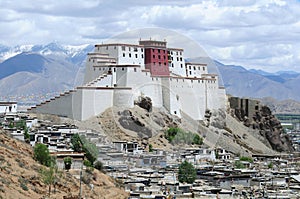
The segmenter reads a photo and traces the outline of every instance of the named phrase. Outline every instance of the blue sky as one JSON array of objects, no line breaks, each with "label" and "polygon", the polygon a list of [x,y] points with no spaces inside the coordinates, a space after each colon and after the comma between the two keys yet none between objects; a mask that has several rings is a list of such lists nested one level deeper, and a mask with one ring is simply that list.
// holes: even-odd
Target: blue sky
[{"label": "blue sky", "polygon": [[286,1],[278,0],[263,0],[259,1],[249,0],[224,0],[214,1],[210,0],[200,1],[189,1],[173,0],[167,1],[155,0],[149,1],[127,0],[66,0],[62,1],[54,0],[0,0],[0,44],[11,46],[27,44],[45,44],[55,41],[62,44],[94,44],[99,43],[108,38],[123,32],[141,28],[158,27],[173,30],[194,40],[203,47],[209,56],[226,64],[234,64],[267,71],[292,70],[300,72],[300,2],[295,0]]}]

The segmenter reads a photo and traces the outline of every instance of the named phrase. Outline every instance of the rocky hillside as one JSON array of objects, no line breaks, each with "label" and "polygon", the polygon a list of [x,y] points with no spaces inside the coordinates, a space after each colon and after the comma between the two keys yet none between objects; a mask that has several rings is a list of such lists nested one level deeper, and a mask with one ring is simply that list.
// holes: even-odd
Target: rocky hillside
[{"label": "rocky hillside", "polygon": [[262,138],[264,138],[273,149],[279,152],[292,152],[293,150],[292,144],[288,136],[284,132],[282,127],[279,121],[272,113],[269,107],[264,105],[261,105],[259,101],[255,100],[243,99],[235,98],[235,101],[230,99],[230,111],[231,115],[241,122],[247,127],[254,130],[260,134]]},{"label": "rocky hillside", "polygon": [[[27,199],[52,198],[58,199],[62,198],[77,199],[79,192],[79,180],[74,177],[80,171],[74,171],[66,172],[62,171],[54,189],[53,186],[51,196],[47,196],[48,192],[48,186],[43,182],[39,171],[45,167],[37,163],[33,158],[33,152],[32,147],[25,143],[11,138],[4,132],[0,129],[0,199],[14,199],[18,198]],[[93,191],[89,186],[82,182],[82,195],[86,198],[120,198],[127,198],[129,195],[119,188],[117,188],[115,183],[111,178],[96,170],[91,173],[83,172],[83,176],[90,179],[90,180],[94,185]]]}]

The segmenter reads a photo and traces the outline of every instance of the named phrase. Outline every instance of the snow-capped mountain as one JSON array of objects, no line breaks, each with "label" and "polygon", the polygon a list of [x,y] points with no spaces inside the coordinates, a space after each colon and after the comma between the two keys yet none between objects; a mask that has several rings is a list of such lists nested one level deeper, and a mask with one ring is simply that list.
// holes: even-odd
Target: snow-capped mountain
[{"label": "snow-capped mountain", "polygon": [[22,53],[26,52],[35,53],[47,56],[56,56],[64,58],[70,61],[75,64],[81,65],[87,53],[92,51],[93,49],[93,45],[88,44],[80,45],[74,46],[76,45],[62,45],[56,42],[54,42],[44,45],[21,45],[13,47],[9,47],[2,45],[0,45],[0,62],[2,62],[10,58]]}]

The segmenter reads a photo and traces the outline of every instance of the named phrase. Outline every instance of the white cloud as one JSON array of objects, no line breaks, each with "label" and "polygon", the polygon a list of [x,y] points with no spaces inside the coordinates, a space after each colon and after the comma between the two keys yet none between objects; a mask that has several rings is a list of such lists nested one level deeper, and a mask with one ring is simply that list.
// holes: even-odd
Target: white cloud
[{"label": "white cloud", "polygon": [[177,31],[197,41],[207,52],[211,57],[228,64],[233,63],[253,68],[258,68],[270,71],[282,69],[283,66],[300,72],[299,62],[300,52],[300,2],[295,0],[258,0],[223,0],[183,1],[179,0],[165,1],[158,0],[148,1],[129,0],[125,1],[85,0],[64,1],[50,0],[19,0],[15,1],[1,0],[0,5],[1,16],[0,21],[0,44],[11,45],[37,43],[43,44],[55,41],[65,44],[99,43],[105,39],[125,31],[138,28],[155,27],[166,28]]}]

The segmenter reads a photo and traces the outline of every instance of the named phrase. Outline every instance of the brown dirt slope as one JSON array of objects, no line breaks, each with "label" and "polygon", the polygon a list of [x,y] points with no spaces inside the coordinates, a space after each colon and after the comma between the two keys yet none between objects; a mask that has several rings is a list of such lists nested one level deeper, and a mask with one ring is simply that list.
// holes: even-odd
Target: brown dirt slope
[{"label": "brown dirt slope", "polygon": [[[0,129],[0,199],[16,199],[20,198],[24,199],[28,198],[32,199],[39,198],[62,198],[69,196],[78,196],[79,192],[79,180],[73,176],[70,172],[61,171],[61,175],[57,182],[55,189],[52,186],[52,192],[50,197],[48,195],[48,186],[43,183],[39,172],[44,166],[41,165],[33,159],[33,151],[31,146],[23,142],[13,139]],[[121,189],[116,187],[116,183],[108,176],[94,169],[90,175],[92,176],[89,182],[94,185],[93,189],[84,183],[82,183],[82,196],[85,198],[115,198],[119,199],[128,197],[127,193]],[[72,197],[77,198],[79,197]]]}]

